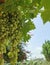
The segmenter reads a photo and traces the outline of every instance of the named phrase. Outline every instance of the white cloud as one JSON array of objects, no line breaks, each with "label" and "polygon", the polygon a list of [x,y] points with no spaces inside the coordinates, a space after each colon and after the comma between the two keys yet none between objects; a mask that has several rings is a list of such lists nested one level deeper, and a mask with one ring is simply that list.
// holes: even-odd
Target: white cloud
[{"label": "white cloud", "polygon": [[38,45],[35,49],[31,50],[31,53],[28,59],[32,59],[39,58],[44,58],[45,59],[44,55],[40,52],[42,52],[42,47],[38,47]]},{"label": "white cloud", "polygon": [[39,58],[43,58],[44,57],[42,53],[40,52],[42,52],[42,48],[41,47],[37,47],[32,51],[32,55],[35,59],[35,57]]}]

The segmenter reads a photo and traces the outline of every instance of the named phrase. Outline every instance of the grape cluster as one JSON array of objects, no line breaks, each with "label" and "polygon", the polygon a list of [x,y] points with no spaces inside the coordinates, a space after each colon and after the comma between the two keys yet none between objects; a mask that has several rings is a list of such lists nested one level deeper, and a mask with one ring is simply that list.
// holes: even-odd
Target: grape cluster
[{"label": "grape cluster", "polygon": [[22,25],[20,21],[17,19],[18,15],[15,11],[14,13],[9,12],[5,13],[7,12],[1,12],[2,15],[0,17],[0,40],[2,40],[4,38],[9,37],[7,38],[11,37],[16,35],[15,34],[17,35],[20,31],[21,25]]},{"label": "grape cluster", "polygon": [[[22,30],[21,32],[22,27],[22,23],[19,18],[19,14],[18,14],[15,12],[7,12],[9,11],[5,12],[1,11],[3,12],[0,12],[1,16],[0,14],[0,54],[6,53],[6,47],[9,46],[10,48],[9,47],[10,51],[8,54],[9,58],[10,58],[11,64],[15,63],[17,59],[17,55],[18,51],[17,46],[19,44],[22,37]],[[8,39],[9,40],[9,44],[8,41]],[[8,43],[8,46],[7,44]],[[12,59],[13,59],[13,60],[12,61]],[[13,61],[14,61],[14,62],[13,63]]]}]

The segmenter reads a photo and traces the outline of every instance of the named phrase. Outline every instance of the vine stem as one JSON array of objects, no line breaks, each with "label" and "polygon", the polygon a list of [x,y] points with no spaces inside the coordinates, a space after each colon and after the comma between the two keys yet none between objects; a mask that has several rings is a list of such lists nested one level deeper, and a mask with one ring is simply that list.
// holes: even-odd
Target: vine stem
[{"label": "vine stem", "polygon": [[4,65],[4,63],[3,54],[0,54],[0,65]]}]

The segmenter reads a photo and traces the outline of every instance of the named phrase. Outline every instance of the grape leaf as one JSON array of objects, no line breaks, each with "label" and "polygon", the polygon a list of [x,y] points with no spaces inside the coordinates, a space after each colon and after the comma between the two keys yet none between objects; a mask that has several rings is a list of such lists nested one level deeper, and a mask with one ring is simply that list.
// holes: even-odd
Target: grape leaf
[{"label": "grape leaf", "polygon": [[31,20],[30,20],[24,24],[22,29],[23,37],[25,41],[29,41],[27,40],[31,37],[30,36],[26,34],[31,30],[35,29],[35,26]]},{"label": "grape leaf", "polygon": [[44,10],[41,14],[41,16],[43,20],[44,24],[45,23],[48,21],[50,21],[50,0],[41,0],[41,4],[44,8]]},{"label": "grape leaf", "polygon": [[42,12],[41,16],[43,20],[44,24],[45,23],[48,21],[50,21],[50,10],[49,9],[45,9],[47,10],[44,10],[44,12]]}]

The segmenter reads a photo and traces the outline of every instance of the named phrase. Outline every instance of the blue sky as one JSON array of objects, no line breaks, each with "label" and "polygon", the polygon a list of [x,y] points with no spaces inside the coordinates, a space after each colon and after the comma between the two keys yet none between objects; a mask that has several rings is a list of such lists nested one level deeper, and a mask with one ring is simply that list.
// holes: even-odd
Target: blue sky
[{"label": "blue sky", "polygon": [[45,24],[43,24],[43,20],[41,19],[40,15],[37,15],[37,17],[33,19],[33,21],[35,25],[36,29],[31,31],[30,33],[31,35],[31,39],[30,39],[28,43],[27,41],[27,47],[25,48],[31,52],[30,56],[31,55],[29,58],[33,59],[33,58],[37,57],[35,58],[40,58],[38,57],[43,58],[45,57],[41,54],[42,50],[42,46],[45,41],[46,40],[50,40],[50,22],[48,22]]}]

